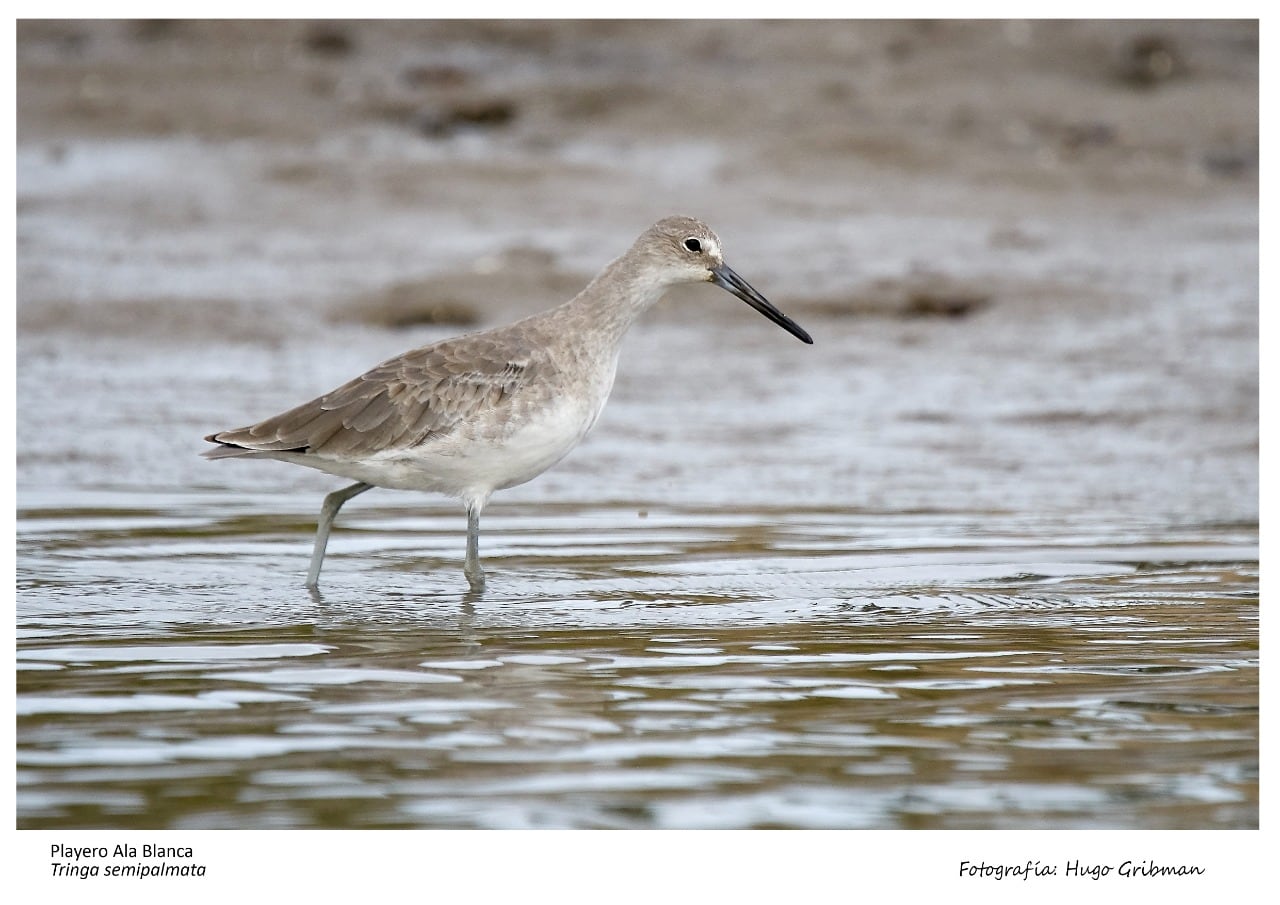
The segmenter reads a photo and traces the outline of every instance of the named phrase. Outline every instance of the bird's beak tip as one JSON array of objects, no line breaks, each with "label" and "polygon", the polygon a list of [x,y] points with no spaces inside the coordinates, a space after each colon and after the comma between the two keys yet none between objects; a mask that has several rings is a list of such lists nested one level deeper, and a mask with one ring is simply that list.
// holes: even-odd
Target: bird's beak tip
[{"label": "bird's beak tip", "polygon": [[714,284],[726,290],[744,301],[767,318],[807,344],[812,344],[813,340],[806,331],[788,317],[730,268],[722,263],[710,271],[709,279]]}]

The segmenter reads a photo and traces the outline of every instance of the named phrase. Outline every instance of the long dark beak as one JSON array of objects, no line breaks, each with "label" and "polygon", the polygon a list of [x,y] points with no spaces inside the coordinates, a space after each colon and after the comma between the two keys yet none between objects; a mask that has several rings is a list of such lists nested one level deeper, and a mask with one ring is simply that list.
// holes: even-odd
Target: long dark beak
[{"label": "long dark beak", "polygon": [[812,344],[813,340],[807,332],[772,304],[727,265],[722,264],[711,271],[712,275],[711,282],[735,295],[776,324],[780,326],[807,344]]}]

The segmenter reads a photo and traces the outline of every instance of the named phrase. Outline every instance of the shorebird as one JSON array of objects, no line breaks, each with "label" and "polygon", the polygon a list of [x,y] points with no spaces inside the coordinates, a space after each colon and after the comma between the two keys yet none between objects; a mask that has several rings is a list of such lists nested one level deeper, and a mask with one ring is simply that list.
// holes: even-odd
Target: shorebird
[{"label": "shorebird", "polygon": [[525,483],[557,463],[583,439],[599,417],[613,385],[622,337],[637,318],[677,284],[708,282],[725,289],[804,342],[812,344],[811,336],[724,263],[720,240],[708,226],[694,218],[673,215],[645,230],[625,254],[608,264],[576,297],[556,307],[504,326],[440,341],[394,357],[326,394],[251,426],[217,432],[204,438],[218,445],[202,454],[208,458],[266,458],[307,466],[357,482],[325,496],[305,587],[316,589],[332,524],[344,502],[374,487],[443,493],[461,500],[467,512],[467,540],[464,573],[473,592],[482,591],[486,580],[479,559],[479,516],[493,492]]}]

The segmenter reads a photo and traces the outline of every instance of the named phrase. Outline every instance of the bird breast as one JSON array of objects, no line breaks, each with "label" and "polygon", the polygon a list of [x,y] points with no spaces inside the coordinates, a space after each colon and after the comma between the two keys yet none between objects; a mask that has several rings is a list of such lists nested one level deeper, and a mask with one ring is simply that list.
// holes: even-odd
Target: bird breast
[{"label": "bird breast", "polygon": [[603,408],[612,385],[611,380],[587,393],[558,392],[535,401],[514,399],[512,407],[460,424],[452,431],[412,448],[379,453],[365,464],[376,473],[359,478],[383,486],[441,492],[465,499],[487,497],[491,492],[527,482],[560,461],[587,435]]}]

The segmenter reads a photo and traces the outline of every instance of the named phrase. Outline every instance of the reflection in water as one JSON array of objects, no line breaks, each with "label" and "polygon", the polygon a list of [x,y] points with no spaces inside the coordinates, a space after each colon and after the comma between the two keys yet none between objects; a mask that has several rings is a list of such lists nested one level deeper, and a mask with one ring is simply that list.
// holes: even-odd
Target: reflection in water
[{"label": "reflection in water", "polygon": [[[1148,538],[1081,529],[1071,536],[1031,536],[1026,525],[984,513],[982,529],[949,539],[908,515],[708,510],[650,514],[637,530],[633,506],[602,507],[575,520],[543,507],[519,513],[495,539],[489,592],[470,597],[435,538],[455,533],[451,511],[430,517],[389,510],[368,513],[359,544],[337,544],[325,592],[313,599],[288,585],[302,525],[250,520],[213,495],[172,501],[154,512],[104,506],[90,512],[29,506],[20,517],[18,816],[22,827],[1115,827],[1248,827],[1257,825],[1257,561],[1253,529],[1224,527]],[[212,517],[224,537],[194,543]],[[931,543],[904,551],[900,536],[932,537]]]}]

